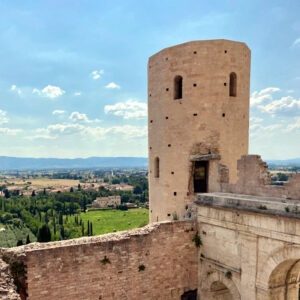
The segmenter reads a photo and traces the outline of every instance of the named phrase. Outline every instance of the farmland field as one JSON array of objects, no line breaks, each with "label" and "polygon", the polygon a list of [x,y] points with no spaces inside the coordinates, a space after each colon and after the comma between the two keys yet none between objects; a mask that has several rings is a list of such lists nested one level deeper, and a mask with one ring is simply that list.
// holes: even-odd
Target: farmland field
[{"label": "farmland field", "polygon": [[8,189],[13,189],[28,186],[28,182],[30,182],[30,186],[31,186],[37,189],[42,188],[49,188],[66,187],[77,186],[80,182],[79,180],[65,179],[50,179],[46,178],[28,179],[25,180],[19,178],[8,180],[6,181],[8,182],[2,181],[0,183],[0,185],[3,185],[9,183],[14,185],[8,186]]},{"label": "farmland field", "polygon": [[130,229],[144,226],[148,224],[149,220],[149,211],[146,209],[139,208],[141,209],[131,209],[127,211],[116,210],[114,209],[94,211],[83,213],[79,216],[85,224],[89,221],[93,223],[93,235],[98,235],[111,232],[118,231],[126,230]]}]

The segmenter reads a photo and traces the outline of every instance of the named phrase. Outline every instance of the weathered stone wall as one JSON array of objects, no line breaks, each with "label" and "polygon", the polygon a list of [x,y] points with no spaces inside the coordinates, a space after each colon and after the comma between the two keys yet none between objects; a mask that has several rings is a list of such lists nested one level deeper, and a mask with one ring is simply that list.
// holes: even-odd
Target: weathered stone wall
[{"label": "weathered stone wall", "polygon": [[221,184],[221,191],[224,192],[253,195],[264,196],[279,198],[299,200],[300,198],[300,174],[295,174],[282,186],[278,186],[270,185],[271,181],[271,177],[268,171],[268,167],[266,163],[262,161],[261,157],[258,155],[243,155],[238,162],[238,180],[236,184]]},{"label": "weathered stone wall", "polygon": [[[221,155],[220,163],[228,167],[230,183],[236,180],[237,161],[241,156],[248,153],[249,105],[250,63],[251,53],[246,44],[227,40],[213,40],[209,41],[195,41],[167,48],[150,57],[148,64],[149,159],[150,217],[151,222],[166,220],[172,220],[175,211],[180,219],[185,215],[186,206],[193,202],[193,186],[191,189],[191,181],[193,164],[190,160],[190,156],[196,154],[210,154]],[[213,192],[216,187],[215,176],[218,167],[216,161],[209,161],[208,171],[209,175],[208,190]],[[174,80],[177,75],[182,76],[183,82],[182,98],[174,100]],[[235,72],[237,76],[237,94],[235,98],[229,94],[231,72]],[[159,179],[155,175],[155,160],[158,156],[159,160]]]},{"label": "weathered stone wall", "polygon": [[21,300],[20,296],[17,291],[17,288],[14,282],[13,276],[10,269],[9,264],[0,259],[0,299],[3,300]]},{"label": "weathered stone wall", "polygon": [[263,213],[254,213],[246,211],[222,208],[210,207],[198,205],[198,229],[202,242],[199,254],[198,289],[200,299],[210,300],[215,299],[226,299],[228,298],[217,298],[216,294],[228,295],[229,299],[234,300],[242,299],[247,300],[298,300],[299,287],[300,261],[300,218],[279,217],[275,215],[267,215]]},{"label": "weathered stone wall", "polygon": [[192,240],[196,227],[194,222],[179,222],[155,224],[139,229],[93,237],[43,244],[36,243],[7,250],[6,256],[12,254],[22,257],[27,267],[28,300],[46,300],[50,299],[73,300],[126,299],[130,300],[139,299],[179,299],[185,290],[192,290],[197,288],[197,249]]}]

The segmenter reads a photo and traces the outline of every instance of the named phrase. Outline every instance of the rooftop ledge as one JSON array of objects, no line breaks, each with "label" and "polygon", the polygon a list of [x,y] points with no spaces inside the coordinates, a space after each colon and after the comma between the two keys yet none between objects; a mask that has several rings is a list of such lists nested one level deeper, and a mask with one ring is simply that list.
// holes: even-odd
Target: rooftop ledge
[{"label": "rooftop ledge", "polygon": [[221,156],[217,154],[194,154],[196,155],[191,155],[190,157],[190,161],[201,161],[216,160],[220,160],[221,158]]},{"label": "rooftop ledge", "polygon": [[219,207],[230,209],[234,209],[248,211],[257,212],[265,214],[279,215],[284,216],[292,217],[300,219],[300,200],[289,200],[281,198],[276,198],[260,196],[247,195],[226,193],[219,193],[202,193],[196,195],[197,199],[195,202],[196,204],[204,206]]}]

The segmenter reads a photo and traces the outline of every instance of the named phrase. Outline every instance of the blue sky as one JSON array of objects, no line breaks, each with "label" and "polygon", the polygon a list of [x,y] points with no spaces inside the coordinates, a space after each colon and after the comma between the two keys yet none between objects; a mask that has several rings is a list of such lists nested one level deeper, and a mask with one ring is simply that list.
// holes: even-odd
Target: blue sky
[{"label": "blue sky", "polygon": [[291,158],[300,156],[300,1],[186,1],[145,1],[116,0],[112,1],[66,1],[36,1],[0,0],[0,136],[1,140],[0,155],[34,157],[140,156],[147,156],[147,63],[148,57],[165,47],[192,40],[213,39],[228,39],[246,42],[252,52],[251,91],[250,153],[263,155],[263,159]]}]

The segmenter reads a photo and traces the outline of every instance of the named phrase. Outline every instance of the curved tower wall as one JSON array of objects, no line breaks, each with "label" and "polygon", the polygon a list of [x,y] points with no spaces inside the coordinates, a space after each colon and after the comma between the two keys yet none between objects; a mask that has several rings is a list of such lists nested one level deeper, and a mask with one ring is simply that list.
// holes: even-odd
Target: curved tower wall
[{"label": "curved tower wall", "polygon": [[[229,171],[229,182],[235,182],[237,178],[237,160],[243,155],[248,154],[249,106],[250,65],[251,54],[249,49],[245,43],[224,40],[212,40],[208,41],[194,41],[167,48],[150,57],[148,64],[148,115],[149,137],[149,180],[150,202],[150,221],[153,222],[183,217],[189,204],[196,198],[193,189],[193,163],[190,155],[208,155],[212,154],[221,157],[218,161],[209,161],[208,192],[218,191],[220,180],[220,166],[225,165]],[[230,76],[233,72],[236,77],[236,96],[230,96]],[[182,76],[182,97],[174,100],[174,96],[178,92],[178,76]]]}]

